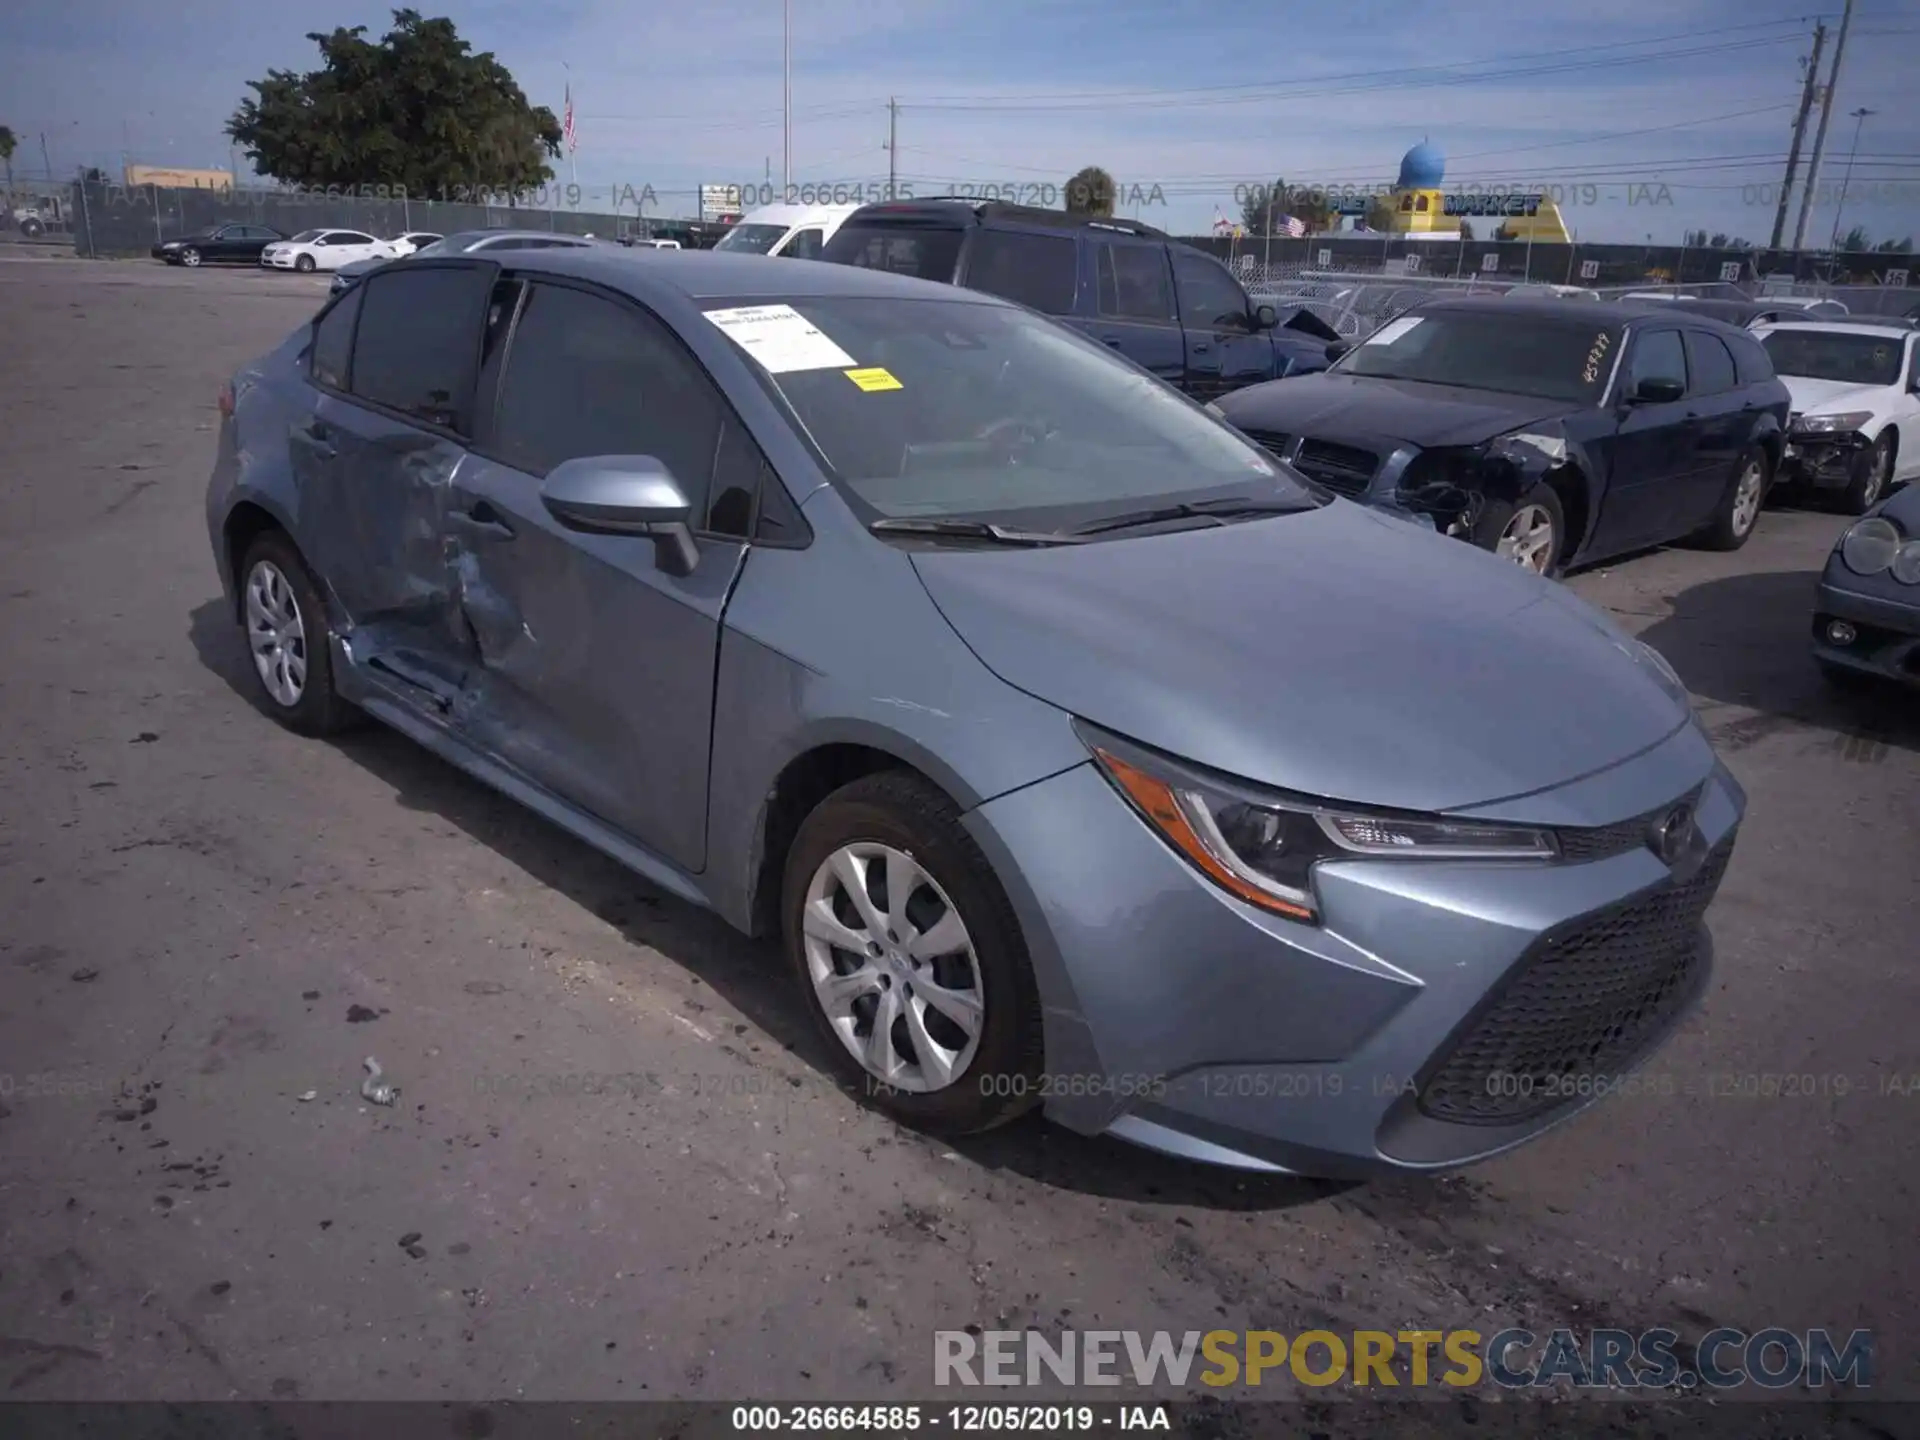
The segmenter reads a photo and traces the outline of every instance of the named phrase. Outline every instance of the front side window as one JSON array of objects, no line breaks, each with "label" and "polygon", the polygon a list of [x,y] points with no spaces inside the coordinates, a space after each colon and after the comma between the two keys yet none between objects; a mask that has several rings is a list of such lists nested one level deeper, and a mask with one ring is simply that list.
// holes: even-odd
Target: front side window
[{"label": "front side window", "polygon": [[1635,339],[1628,368],[1626,393],[1630,395],[1643,383],[1650,380],[1676,381],[1684,387],[1688,382],[1689,374],[1681,333],[1674,330],[1655,330],[1642,333]]},{"label": "front side window", "polygon": [[336,390],[347,390],[348,370],[356,320],[365,288],[356,286],[316,321],[309,361],[310,372],[315,381]]},{"label": "front side window", "polygon": [[1050,315],[1072,314],[1077,287],[1077,247],[1070,236],[983,229],[977,232],[968,257],[966,283],[969,287],[1000,296]]},{"label": "front side window", "polygon": [[791,258],[819,259],[824,245],[823,232],[820,228],[808,228],[795,233],[791,240],[780,252],[783,257]]},{"label": "front side window", "polygon": [[494,274],[484,267],[441,268],[410,265],[383,267],[348,293],[362,293],[361,314],[353,347],[352,392],[355,396],[434,426],[459,430],[468,416],[481,335]]},{"label": "front side window", "polygon": [[1189,325],[1228,330],[1250,329],[1248,301],[1244,291],[1225,269],[1209,257],[1188,249],[1176,248],[1173,252],[1173,266],[1183,322]]},{"label": "front side window", "polygon": [[1382,325],[1331,368],[1338,373],[1505,393],[1573,403],[1597,404],[1611,373],[1620,338],[1616,327],[1566,318],[1440,310],[1402,315]]},{"label": "front side window", "polygon": [[1028,311],[980,302],[807,296],[779,306],[708,302],[708,318],[729,336],[754,331],[772,381],[789,406],[792,420],[825,460],[831,480],[863,520],[892,517],[980,519],[1043,528],[1065,527],[1147,504],[1250,494],[1308,508],[1317,502],[1297,476],[1177,392],[1103,346]]},{"label": "front side window", "polygon": [[494,417],[492,447],[508,464],[541,478],[565,460],[600,455],[646,455],[666,464],[699,517],[705,513],[725,406],[719,392],[691,355],[662,323],[627,303],[570,286],[532,284],[510,341]]}]

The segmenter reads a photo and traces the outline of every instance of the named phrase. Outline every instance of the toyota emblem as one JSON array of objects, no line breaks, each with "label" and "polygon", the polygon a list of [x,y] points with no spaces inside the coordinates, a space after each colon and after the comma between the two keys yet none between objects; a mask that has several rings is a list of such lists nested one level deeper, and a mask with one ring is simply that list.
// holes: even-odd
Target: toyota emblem
[{"label": "toyota emblem", "polygon": [[1694,813],[1691,806],[1683,804],[1675,807],[1662,816],[1652,827],[1649,837],[1649,846],[1662,862],[1671,865],[1681,857],[1693,832]]}]

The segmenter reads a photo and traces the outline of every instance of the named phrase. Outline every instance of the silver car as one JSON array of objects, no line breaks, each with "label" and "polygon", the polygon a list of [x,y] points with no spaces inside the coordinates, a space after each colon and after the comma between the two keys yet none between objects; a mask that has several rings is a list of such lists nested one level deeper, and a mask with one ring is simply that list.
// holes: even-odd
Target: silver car
[{"label": "silver car", "polygon": [[409,260],[377,271],[231,381],[208,498],[209,538],[266,712],[318,735],[372,716],[688,901],[781,944],[829,1059],[852,1091],[916,1127],[975,1132],[1038,1106],[1058,1124],[1209,1162],[1329,1176],[1456,1167],[1522,1143],[1620,1085],[1702,994],[1712,958],[1705,918],[1746,803],[1666,663],[1565,590],[1518,567],[1320,491],[1211,415],[1102,346],[997,298],[863,268],[596,248]]}]

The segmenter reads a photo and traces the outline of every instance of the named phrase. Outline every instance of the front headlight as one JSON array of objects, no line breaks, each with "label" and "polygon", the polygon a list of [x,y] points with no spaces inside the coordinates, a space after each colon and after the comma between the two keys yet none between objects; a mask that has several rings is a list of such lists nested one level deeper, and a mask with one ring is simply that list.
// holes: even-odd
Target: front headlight
[{"label": "front headlight", "polygon": [[1920,541],[1908,541],[1902,545],[1896,553],[1890,568],[1895,580],[1908,585],[1920,585]]},{"label": "front headlight", "polygon": [[1839,549],[1843,561],[1850,570],[1862,576],[1871,576],[1891,567],[1902,548],[1902,533],[1894,523],[1882,517],[1875,516],[1862,519],[1851,526],[1842,538]]},{"label": "front headlight", "polygon": [[1211,777],[1082,725],[1081,734],[1108,780],[1161,837],[1214,883],[1243,901],[1294,920],[1315,921],[1320,914],[1313,887],[1313,871],[1321,861],[1366,859],[1549,860],[1559,852],[1550,832],[1521,826],[1370,812],[1299,797],[1281,797]]},{"label": "front headlight", "polygon": [[1646,642],[1635,639],[1631,642],[1635,649],[1636,658],[1652,670],[1670,692],[1684,703],[1691,705],[1690,694],[1684,681],[1662,653]]},{"label": "front headlight", "polygon": [[1871,421],[1873,412],[1847,412],[1827,415],[1799,415],[1793,426],[1799,433],[1818,434],[1849,432],[1857,430]]}]

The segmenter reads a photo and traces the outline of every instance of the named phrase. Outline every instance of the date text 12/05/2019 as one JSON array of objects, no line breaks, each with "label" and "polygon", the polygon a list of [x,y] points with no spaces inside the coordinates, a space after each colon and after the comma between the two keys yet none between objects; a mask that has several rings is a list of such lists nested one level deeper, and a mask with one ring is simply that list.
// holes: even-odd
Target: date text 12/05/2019
[{"label": "date text 12/05/2019", "polygon": [[1096,195],[1092,188],[1073,182],[1016,181],[992,182],[965,181],[934,186],[909,182],[787,184],[752,182],[728,188],[730,199],[744,210],[774,204],[826,206],[855,205],[947,198],[983,203],[1000,203],[1050,209],[1080,209],[1103,199],[1111,211],[1168,204],[1162,186],[1118,183]]},{"label": "date text 12/05/2019", "polygon": [[960,1405],[941,1408],[916,1405],[851,1404],[847,1405],[745,1405],[733,1407],[730,1418],[733,1431],[825,1434],[858,1431],[900,1434],[926,1429],[960,1433],[1017,1431],[1041,1434],[1102,1430],[1171,1431],[1172,1423],[1166,1405]]}]

